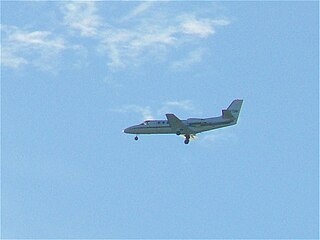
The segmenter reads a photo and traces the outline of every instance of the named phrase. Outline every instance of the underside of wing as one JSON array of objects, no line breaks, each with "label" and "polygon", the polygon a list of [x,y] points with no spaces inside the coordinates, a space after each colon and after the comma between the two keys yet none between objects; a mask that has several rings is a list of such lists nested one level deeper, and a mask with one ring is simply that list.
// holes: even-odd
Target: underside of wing
[{"label": "underside of wing", "polygon": [[186,125],[177,117],[173,114],[166,114],[166,116],[171,127],[177,134],[195,134],[195,132]]}]

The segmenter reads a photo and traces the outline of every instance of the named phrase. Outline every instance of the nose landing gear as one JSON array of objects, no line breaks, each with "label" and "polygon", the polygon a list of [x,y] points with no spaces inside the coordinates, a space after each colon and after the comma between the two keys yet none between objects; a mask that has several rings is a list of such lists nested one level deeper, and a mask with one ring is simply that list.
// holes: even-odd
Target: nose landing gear
[{"label": "nose landing gear", "polygon": [[136,137],[133,139],[137,141],[138,140],[138,136],[134,136]]}]

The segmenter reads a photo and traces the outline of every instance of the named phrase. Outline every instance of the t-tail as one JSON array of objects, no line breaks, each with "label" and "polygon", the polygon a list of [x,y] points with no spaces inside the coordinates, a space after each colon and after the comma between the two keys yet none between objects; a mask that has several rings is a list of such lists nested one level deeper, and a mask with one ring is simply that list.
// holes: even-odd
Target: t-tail
[{"label": "t-tail", "polygon": [[232,102],[226,110],[222,110],[222,116],[223,118],[234,119],[236,124],[237,121],[240,113],[240,112],[243,101],[238,99]]}]

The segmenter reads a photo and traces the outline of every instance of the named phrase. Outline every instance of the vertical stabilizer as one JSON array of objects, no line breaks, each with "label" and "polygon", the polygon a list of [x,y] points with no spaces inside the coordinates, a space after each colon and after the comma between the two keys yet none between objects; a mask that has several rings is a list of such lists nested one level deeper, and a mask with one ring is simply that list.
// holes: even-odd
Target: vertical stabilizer
[{"label": "vertical stabilizer", "polygon": [[223,118],[233,118],[237,120],[239,116],[241,108],[243,101],[244,100],[242,100],[236,99],[238,100],[234,100],[227,109],[222,111]]}]

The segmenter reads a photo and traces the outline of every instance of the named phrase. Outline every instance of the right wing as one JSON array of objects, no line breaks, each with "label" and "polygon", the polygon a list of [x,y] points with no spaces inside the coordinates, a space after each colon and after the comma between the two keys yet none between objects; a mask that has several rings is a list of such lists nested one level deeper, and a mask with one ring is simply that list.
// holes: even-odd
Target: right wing
[{"label": "right wing", "polygon": [[182,134],[195,134],[194,131],[193,131],[188,127],[177,117],[173,114],[166,114],[166,116],[168,120],[169,124],[174,131],[179,132]]}]

